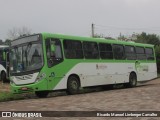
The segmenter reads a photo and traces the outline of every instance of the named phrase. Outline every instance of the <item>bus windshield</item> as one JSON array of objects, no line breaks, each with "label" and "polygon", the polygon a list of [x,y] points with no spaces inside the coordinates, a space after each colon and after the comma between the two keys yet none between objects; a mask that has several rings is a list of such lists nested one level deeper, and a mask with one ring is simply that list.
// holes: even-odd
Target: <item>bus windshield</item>
[{"label": "bus windshield", "polygon": [[17,73],[29,71],[36,70],[41,68],[43,64],[43,60],[42,49],[42,44],[40,43],[34,43],[30,42],[24,45],[18,46],[14,46],[16,47],[11,48],[10,60],[11,70],[10,68],[11,72],[12,73]]}]

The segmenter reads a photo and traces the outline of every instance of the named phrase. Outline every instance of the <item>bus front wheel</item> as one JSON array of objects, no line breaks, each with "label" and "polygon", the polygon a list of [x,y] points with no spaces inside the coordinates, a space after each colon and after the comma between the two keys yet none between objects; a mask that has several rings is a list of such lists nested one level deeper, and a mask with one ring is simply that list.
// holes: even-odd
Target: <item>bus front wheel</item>
[{"label": "bus front wheel", "polygon": [[36,91],[35,93],[37,97],[42,98],[46,98],[48,96],[49,92],[47,91]]},{"label": "bus front wheel", "polygon": [[71,95],[76,94],[79,92],[80,85],[79,80],[76,76],[70,76],[68,80],[67,87],[67,93]]}]

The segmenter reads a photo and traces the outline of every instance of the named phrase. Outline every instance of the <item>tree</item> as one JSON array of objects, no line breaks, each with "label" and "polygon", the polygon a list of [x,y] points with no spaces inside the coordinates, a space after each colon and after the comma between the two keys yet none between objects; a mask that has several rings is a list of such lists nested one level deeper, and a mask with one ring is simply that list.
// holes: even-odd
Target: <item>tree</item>
[{"label": "tree", "polygon": [[160,40],[159,36],[158,36],[155,34],[148,34],[144,32],[142,32],[142,33],[137,35],[137,40],[136,38],[135,42],[142,43],[151,44],[156,45],[160,45]]},{"label": "tree", "polygon": [[0,45],[2,45],[3,44],[3,40],[0,39]]},{"label": "tree", "polygon": [[24,26],[21,28],[19,28],[15,27],[9,30],[8,31],[8,39],[11,40],[12,40],[25,35],[30,35],[31,33],[31,29],[28,28]]},{"label": "tree", "polygon": [[4,43],[6,45],[10,46],[11,42],[11,41],[12,40],[6,39]]}]

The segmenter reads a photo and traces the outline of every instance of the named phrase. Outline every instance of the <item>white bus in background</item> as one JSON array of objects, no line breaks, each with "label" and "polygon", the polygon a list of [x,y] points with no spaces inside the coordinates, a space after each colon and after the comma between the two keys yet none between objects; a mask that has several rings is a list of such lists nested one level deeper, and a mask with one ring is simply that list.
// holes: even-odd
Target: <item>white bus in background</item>
[{"label": "white bus in background", "polygon": [[9,75],[8,70],[9,72],[9,65],[8,67],[9,63],[10,62],[6,62],[9,61],[7,59],[7,55],[9,51],[9,46],[5,45],[0,45],[0,80],[4,82],[8,82],[9,80],[8,81]]}]

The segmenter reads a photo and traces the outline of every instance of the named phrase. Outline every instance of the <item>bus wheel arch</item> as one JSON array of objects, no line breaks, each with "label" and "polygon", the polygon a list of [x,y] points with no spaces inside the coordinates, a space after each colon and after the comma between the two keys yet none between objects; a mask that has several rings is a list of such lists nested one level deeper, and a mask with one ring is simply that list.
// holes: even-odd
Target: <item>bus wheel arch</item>
[{"label": "bus wheel arch", "polygon": [[71,95],[79,93],[79,89],[81,85],[79,76],[76,74],[73,74],[69,75],[67,82],[67,93]]},{"label": "bus wheel arch", "polygon": [[136,72],[132,71],[129,76],[129,80],[128,87],[132,87],[131,88],[136,86],[137,84],[137,76]]}]

